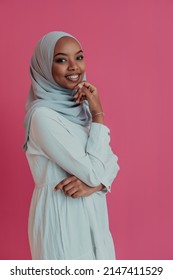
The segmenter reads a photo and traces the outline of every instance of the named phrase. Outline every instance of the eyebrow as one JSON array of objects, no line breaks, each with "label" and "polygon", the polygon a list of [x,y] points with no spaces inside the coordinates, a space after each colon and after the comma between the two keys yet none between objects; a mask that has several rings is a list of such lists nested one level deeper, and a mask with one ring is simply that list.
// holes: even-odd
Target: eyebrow
[{"label": "eyebrow", "polygon": [[[67,54],[63,53],[58,53],[54,55],[54,57],[58,55],[69,56]],[[81,50],[79,50],[75,55],[81,52],[84,52]]]}]

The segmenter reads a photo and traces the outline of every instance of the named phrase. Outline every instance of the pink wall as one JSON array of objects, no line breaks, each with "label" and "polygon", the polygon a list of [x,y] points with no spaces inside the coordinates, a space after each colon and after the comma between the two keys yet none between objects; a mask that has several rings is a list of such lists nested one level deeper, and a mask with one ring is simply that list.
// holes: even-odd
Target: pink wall
[{"label": "pink wall", "polygon": [[112,193],[107,196],[110,218],[110,225],[116,246],[118,259],[173,259],[173,205],[172,201],[173,193],[173,147],[173,108],[173,84],[172,80],[173,64],[173,1],[167,0],[107,0],[97,1],[87,0],[85,4],[80,0],[67,1],[49,0],[51,1],[33,0],[28,1],[18,0],[14,1],[2,0],[0,6],[1,50],[0,54],[1,68],[1,100],[0,104],[1,150],[1,172],[0,213],[1,228],[0,233],[0,259],[30,259],[30,255],[27,234],[27,220],[31,195],[34,187],[29,168],[24,154],[21,149],[24,138],[24,130],[22,126],[22,122],[24,115],[24,105],[29,87],[29,76],[28,72],[30,56],[38,39],[46,33],[53,30],[62,30],[72,33],[83,43],[88,67],[88,79],[98,86],[106,115],[107,125],[111,128],[113,149],[119,157],[120,172],[112,187]]}]

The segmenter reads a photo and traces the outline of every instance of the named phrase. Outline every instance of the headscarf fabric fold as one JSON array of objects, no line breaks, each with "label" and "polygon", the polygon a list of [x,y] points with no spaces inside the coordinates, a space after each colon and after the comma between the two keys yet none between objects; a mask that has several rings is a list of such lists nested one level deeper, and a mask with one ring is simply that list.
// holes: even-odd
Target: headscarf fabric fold
[{"label": "headscarf fabric fold", "polygon": [[[80,125],[85,126],[89,125],[91,121],[91,115],[88,104],[86,100],[81,103],[76,103],[73,96],[75,92],[74,90],[64,88],[57,84],[54,80],[52,74],[52,68],[54,49],[56,44],[59,39],[65,36],[68,36],[73,38],[81,45],[77,39],[69,33],[63,32],[54,31],[47,34],[40,39],[37,44],[34,50],[33,56],[31,57],[30,68],[31,85],[28,97],[26,101],[25,108],[26,113],[23,124],[26,130],[25,142],[23,146],[23,151],[27,151],[27,143],[29,139],[29,135],[30,129],[31,119],[34,112],[38,107],[48,107],[63,115],[64,117],[73,122]],[[83,80],[86,80],[86,75],[85,73]]]}]

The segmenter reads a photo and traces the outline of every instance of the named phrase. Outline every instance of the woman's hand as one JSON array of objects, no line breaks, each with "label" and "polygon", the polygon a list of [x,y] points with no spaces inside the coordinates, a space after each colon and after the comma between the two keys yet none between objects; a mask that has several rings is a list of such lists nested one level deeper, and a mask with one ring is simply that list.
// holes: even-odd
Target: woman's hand
[{"label": "woman's hand", "polygon": [[89,106],[92,116],[99,112],[102,112],[102,108],[97,88],[88,82],[85,81],[80,83],[74,88],[78,91],[77,92],[74,96],[74,99],[75,97],[77,103],[81,103],[83,100],[87,100],[89,104]]},{"label": "woman's hand", "polygon": [[98,191],[102,190],[105,187],[101,184],[98,186],[94,187],[90,187],[84,183],[76,177],[75,176],[71,176],[60,182],[60,183],[56,185],[55,190],[55,191],[60,190],[62,190],[66,196],[70,196],[73,198],[85,197],[90,195],[95,192]]}]

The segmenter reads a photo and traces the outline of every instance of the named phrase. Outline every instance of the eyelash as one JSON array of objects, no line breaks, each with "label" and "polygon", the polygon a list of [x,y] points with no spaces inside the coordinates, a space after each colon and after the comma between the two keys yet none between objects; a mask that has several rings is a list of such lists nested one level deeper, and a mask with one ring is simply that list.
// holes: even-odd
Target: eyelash
[{"label": "eyelash", "polygon": [[[66,59],[62,58],[58,58],[60,59],[55,60],[55,62],[60,63],[64,63],[65,60],[66,62]],[[81,55],[77,57],[77,60],[82,60],[85,58],[83,57],[85,56]]]},{"label": "eyelash", "polygon": [[58,63],[63,63],[63,59],[64,61],[65,59],[60,58],[54,61]]},{"label": "eyelash", "polygon": [[83,60],[84,58],[84,56],[82,55],[81,55],[76,58],[82,58],[80,59],[78,60]]}]

